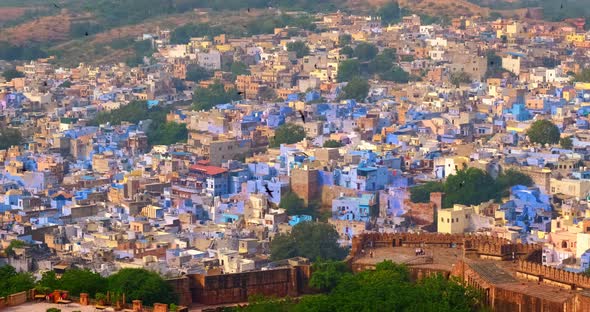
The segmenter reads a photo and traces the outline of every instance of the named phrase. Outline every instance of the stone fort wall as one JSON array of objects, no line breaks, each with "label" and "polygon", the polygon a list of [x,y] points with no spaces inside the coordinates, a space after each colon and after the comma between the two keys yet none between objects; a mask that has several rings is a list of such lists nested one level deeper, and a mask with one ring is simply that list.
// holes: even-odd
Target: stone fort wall
[{"label": "stone fort wall", "polygon": [[429,246],[450,247],[454,245],[460,248],[465,248],[467,254],[475,254],[481,257],[486,257],[499,260],[504,260],[511,259],[513,254],[519,258],[529,258],[533,256],[537,257],[538,252],[542,246],[534,244],[515,244],[506,239],[486,235],[472,234],[452,234],[430,233],[366,233],[353,237],[350,257],[354,258],[364,249],[374,247],[425,246]]},{"label": "stone fort wall", "polygon": [[299,265],[292,267],[261,271],[256,271],[231,274],[209,275],[196,274],[186,275],[189,281],[188,285],[192,302],[209,305],[217,305],[222,304],[246,302],[251,295],[258,295],[278,297],[284,297],[288,296],[295,297],[310,292],[308,285],[309,279],[311,275],[311,267],[308,265]]}]

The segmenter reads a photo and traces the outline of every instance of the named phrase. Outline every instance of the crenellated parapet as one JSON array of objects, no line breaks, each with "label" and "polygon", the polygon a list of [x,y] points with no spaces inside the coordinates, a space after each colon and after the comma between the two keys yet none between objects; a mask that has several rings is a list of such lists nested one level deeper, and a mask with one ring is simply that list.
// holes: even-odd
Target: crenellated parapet
[{"label": "crenellated parapet", "polygon": [[506,239],[487,235],[477,234],[454,234],[432,233],[365,233],[360,235],[353,237],[352,242],[351,257],[355,257],[361,253],[363,249],[387,247],[398,247],[402,246],[411,247],[427,246],[464,248],[466,252],[475,253],[481,256],[485,256],[502,259],[511,259],[513,255],[516,256],[528,255],[542,248],[535,244],[515,244]]}]

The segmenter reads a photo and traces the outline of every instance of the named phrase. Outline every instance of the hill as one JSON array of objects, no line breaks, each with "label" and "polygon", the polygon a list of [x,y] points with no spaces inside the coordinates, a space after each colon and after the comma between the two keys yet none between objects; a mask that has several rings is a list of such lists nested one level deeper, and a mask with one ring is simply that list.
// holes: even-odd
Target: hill
[{"label": "hill", "polygon": [[[306,10],[310,12],[323,12],[339,10],[362,14],[374,12],[380,7],[390,2],[390,0],[327,0],[323,1],[309,0],[98,0],[94,1],[62,0],[51,1],[41,0],[1,0],[0,5],[0,44],[7,49],[18,50],[25,46],[55,54],[63,61],[74,63],[81,61],[110,61],[133,55],[132,39],[143,33],[153,31],[158,27],[175,28],[186,24],[207,23],[207,18],[195,13],[195,9],[208,9],[211,20],[224,21],[223,29],[233,28],[234,33],[240,32],[238,23],[246,24],[257,19],[257,14],[273,14],[269,7],[293,10]],[[508,17],[517,14],[524,5],[538,5],[553,8],[558,1],[550,0],[399,0],[400,6],[406,11],[429,17],[430,21],[439,22],[446,21],[454,17],[474,15],[489,16],[492,11]],[[556,12],[545,10],[550,19],[557,20],[578,15],[589,8],[578,8],[584,0],[570,0],[567,7]],[[31,58],[39,53],[30,53]]]}]

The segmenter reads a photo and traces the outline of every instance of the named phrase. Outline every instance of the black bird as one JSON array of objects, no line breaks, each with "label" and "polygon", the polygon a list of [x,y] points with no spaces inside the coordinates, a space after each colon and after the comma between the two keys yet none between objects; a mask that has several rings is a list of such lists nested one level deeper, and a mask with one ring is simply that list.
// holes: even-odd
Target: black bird
[{"label": "black bird", "polygon": [[273,198],[273,192],[275,191],[270,190],[268,186],[268,184],[266,184],[264,185],[265,189],[266,192],[270,198]]},{"label": "black bird", "polygon": [[247,11],[250,12],[250,8],[247,8]]},{"label": "black bird", "polygon": [[89,34],[86,30],[85,35],[85,36],[89,36]]},{"label": "black bird", "polygon": [[303,122],[305,123],[305,117],[304,113],[300,110],[299,111],[300,115]]},{"label": "black bird", "polygon": [[54,7],[60,9],[58,8],[62,8],[61,7],[54,3],[53,4]]}]

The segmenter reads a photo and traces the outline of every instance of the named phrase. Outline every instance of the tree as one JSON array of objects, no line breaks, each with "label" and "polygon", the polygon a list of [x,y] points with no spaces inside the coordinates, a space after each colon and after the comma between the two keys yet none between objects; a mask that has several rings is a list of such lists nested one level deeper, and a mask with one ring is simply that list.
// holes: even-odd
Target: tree
[{"label": "tree", "polygon": [[234,81],[238,75],[246,75],[250,73],[249,66],[242,62],[237,61],[239,62],[232,62],[231,67],[230,65],[230,70],[232,74]]},{"label": "tree", "polygon": [[349,46],[343,46],[339,51],[340,54],[345,55],[349,58],[352,58],[354,55],[354,50]]},{"label": "tree", "polygon": [[277,260],[288,259],[297,256],[296,243],[294,239],[290,235],[284,234],[278,234],[272,239],[271,244],[271,260]]},{"label": "tree", "polygon": [[291,123],[285,123],[277,128],[275,131],[274,138],[271,139],[270,146],[273,147],[278,147],[282,144],[292,144],[297,143],[301,141],[306,137],[304,128],[302,126]]},{"label": "tree", "polygon": [[12,146],[14,146],[22,144],[23,138],[19,130],[18,129],[8,128],[0,128],[0,150],[9,148]]},{"label": "tree", "polygon": [[361,61],[369,61],[376,57],[377,53],[378,53],[378,49],[375,45],[368,43],[362,42],[355,47],[354,52],[354,56],[358,58]]},{"label": "tree", "polygon": [[309,55],[309,48],[305,42],[301,41],[294,41],[296,42],[291,42],[287,43],[287,50],[291,52],[295,52],[297,58],[301,58],[305,56]]},{"label": "tree", "polygon": [[22,291],[26,291],[34,288],[34,280],[33,276],[29,273],[17,273],[14,267],[9,265],[5,265],[0,267],[0,297],[5,297],[11,294],[17,293]]},{"label": "tree", "polygon": [[177,92],[181,92],[187,89],[186,88],[186,87],[183,80],[178,78],[175,78],[175,77],[171,79],[172,84],[176,90]]},{"label": "tree", "polygon": [[534,183],[531,177],[515,169],[509,169],[504,172],[500,174],[496,180],[497,185],[498,184],[500,189],[507,189],[513,186],[518,185],[523,185],[529,187],[533,185]]},{"label": "tree", "polygon": [[368,94],[370,88],[369,83],[365,80],[358,77],[354,77],[342,90],[344,91],[342,98],[347,99],[354,99],[360,102],[364,101]]},{"label": "tree", "polygon": [[92,297],[98,292],[104,292],[107,288],[108,283],[107,280],[97,273],[92,272],[89,270],[72,269],[66,271],[59,280],[60,288],[67,290],[74,296],[79,296],[80,293],[89,293]]},{"label": "tree", "polygon": [[354,78],[360,76],[360,63],[354,59],[349,60],[341,61],[338,67],[337,80],[339,82],[349,82]]},{"label": "tree", "polygon": [[338,44],[340,47],[344,47],[350,45],[352,42],[352,36],[349,34],[340,34],[338,38]]},{"label": "tree", "polygon": [[491,12],[488,17],[488,21],[495,21],[503,17],[502,16],[499,12],[494,12],[496,11],[492,12]]},{"label": "tree", "polygon": [[15,78],[20,78],[25,76],[24,73],[21,72],[15,69],[8,69],[3,72],[3,77],[7,80],[5,81],[10,81]]},{"label": "tree", "polygon": [[71,81],[67,80],[63,82],[59,87],[62,88],[70,88],[72,85]]},{"label": "tree", "polygon": [[440,182],[428,182],[421,185],[415,186],[410,189],[410,200],[415,203],[430,203],[430,193],[437,192],[444,192],[444,184]]},{"label": "tree", "polygon": [[499,199],[499,190],[493,178],[485,171],[475,168],[460,169],[455,175],[450,175],[445,182],[444,193],[445,191],[445,196],[443,200],[443,207],[453,207],[454,204],[473,205],[477,205],[491,199]]},{"label": "tree", "polygon": [[456,72],[451,74],[450,77],[450,81],[452,85],[459,86],[460,84],[464,84],[469,83],[472,81],[471,78],[471,76],[463,71],[459,71],[461,72]]},{"label": "tree", "polygon": [[381,80],[391,81],[399,83],[408,83],[410,79],[410,74],[403,70],[401,67],[397,66],[392,66],[389,70],[384,72],[379,75]]},{"label": "tree", "polygon": [[156,128],[148,133],[148,141],[150,145],[169,145],[174,144],[180,142],[185,142],[188,137],[188,132],[186,124],[181,124],[174,122],[166,122],[168,123],[161,124]]},{"label": "tree", "polygon": [[573,147],[573,141],[571,136],[569,136],[567,137],[561,138],[559,142],[560,146],[564,149],[572,149]]},{"label": "tree", "polygon": [[51,271],[44,272],[41,279],[37,284],[40,288],[47,289],[45,290],[52,291],[58,289],[60,289],[61,286],[60,281],[57,277],[55,271],[49,270]]},{"label": "tree", "polygon": [[560,138],[560,132],[558,127],[550,121],[542,119],[544,120],[538,120],[533,123],[527,131],[527,135],[530,141],[530,142],[544,145],[547,144],[555,144],[559,142]]},{"label": "tree", "polygon": [[186,80],[196,82],[209,79],[214,75],[211,72],[204,68],[198,65],[194,64],[191,64],[187,66]]},{"label": "tree", "polygon": [[294,226],[290,234],[278,234],[271,242],[271,258],[274,260],[284,259],[296,256],[304,257],[314,261],[319,259],[332,260],[342,260],[346,255],[346,251],[338,244],[339,234],[332,225],[325,223],[324,222],[302,222]]},{"label": "tree", "polygon": [[243,311],[340,311],[346,312],[359,311],[419,311],[470,312],[479,310],[483,306],[482,293],[471,287],[464,286],[462,282],[455,278],[448,279],[439,274],[426,277],[415,283],[411,281],[409,271],[406,266],[387,261],[376,264],[376,269],[363,271],[355,274],[336,272],[330,276],[335,277],[334,285],[329,293],[301,297],[297,303],[287,300],[258,300],[238,310]]},{"label": "tree", "polygon": [[283,195],[280,201],[279,206],[280,208],[284,208],[287,212],[288,215],[295,215],[308,214],[305,204],[304,200],[297,196],[297,194],[293,192],[288,192]]},{"label": "tree", "polygon": [[327,140],[323,143],[323,147],[326,148],[338,148],[343,146],[343,145],[340,141],[334,140]]},{"label": "tree", "polygon": [[158,274],[144,269],[138,269],[126,268],[108,277],[108,288],[111,292],[124,293],[128,303],[134,300],[142,300],[144,304],[149,305],[156,303],[176,303],[178,299],[171,286]]},{"label": "tree", "polygon": [[16,240],[11,240],[8,247],[5,249],[5,253],[8,255],[14,255],[14,249],[17,248],[22,248],[26,246],[27,245],[24,241],[18,240],[14,239]]},{"label": "tree", "polygon": [[401,20],[402,11],[399,5],[396,1],[392,1],[379,8],[377,12],[378,15],[381,19],[381,24],[384,26],[397,23]]},{"label": "tree", "polygon": [[216,82],[207,88],[199,87],[195,90],[193,97],[194,109],[197,110],[209,110],[216,105],[223,104],[240,99],[240,96],[235,89],[230,89],[226,91],[222,83]]},{"label": "tree", "polygon": [[558,59],[550,57],[543,57],[542,60],[543,66],[547,68],[552,69],[560,65],[561,63],[562,62]]},{"label": "tree", "polygon": [[584,68],[579,74],[575,76],[575,81],[578,82],[590,82],[590,68]]},{"label": "tree", "polygon": [[309,283],[309,285],[325,292],[330,291],[336,287],[342,278],[346,276],[351,273],[349,268],[344,262],[340,261],[318,261],[313,264],[312,269],[313,273]]}]

